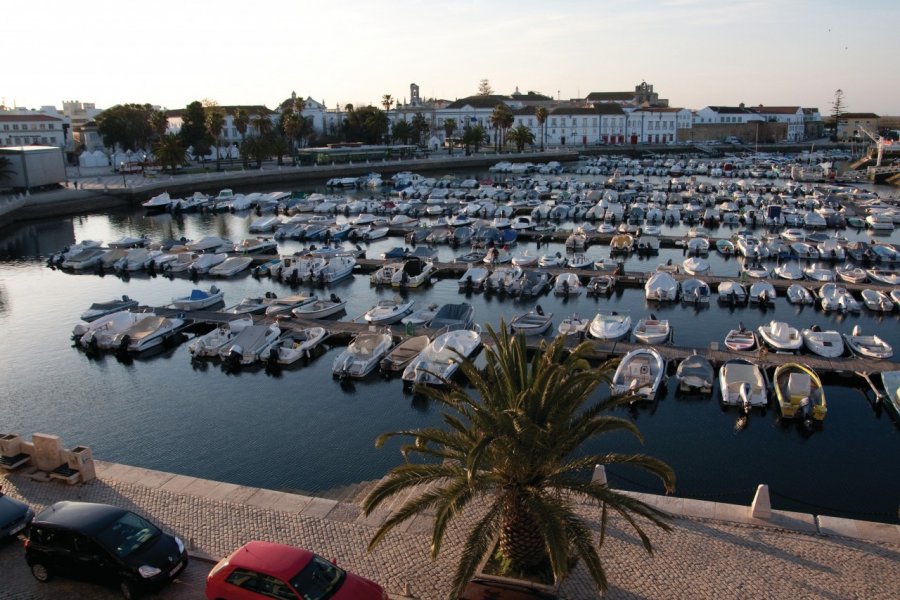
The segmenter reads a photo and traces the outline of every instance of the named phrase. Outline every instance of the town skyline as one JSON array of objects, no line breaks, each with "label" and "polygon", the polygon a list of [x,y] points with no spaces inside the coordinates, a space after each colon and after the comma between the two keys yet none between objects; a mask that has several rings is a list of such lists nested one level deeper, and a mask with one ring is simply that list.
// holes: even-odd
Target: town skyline
[{"label": "town skyline", "polygon": [[[591,92],[628,91],[644,80],[673,106],[697,109],[712,105],[814,106],[827,116],[837,88],[844,91],[845,111],[900,114],[900,80],[891,76],[891,59],[900,48],[891,27],[900,20],[900,6],[889,0],[873,0],[860,15],[834,0],[798,1],[783,6],[769,0],[737,0],[726,3],[703,0],[653,0],[633,9],[602,1],[567,0],[550,6],[530,0],[516,2],[471,0],[454,4],[451,15],[444,4],[403,0],[385,4],[349,0],[338,5],[304,6],[276,1],[263,13],[250,14],[246,6],[232,1],[183,3],[161,0],[140,13],[105,0],[86,2],[91,24],[105,35],[80,35],[73,41],[69,19],[47,20],[48,7],[18,4],[7,7],[8,21],[0,30],[6,48],[34,47],[27,60],[8,61],[0,97],[4,105],[32,108],[75,100],[94,103],[101,108],[138,101],[178,110],[194,100],[211,99],[222,105],[264,104],[272,109],[294,91],[336,108],[348,104],[381,106],[382,95],[408,101],[410,82],[419,84],[422,97],[452,100],[476,94],[479,81],[487,78],[496,94],[533,91],[564,100],[586,97]],[[48,4],[65,14],[67,5],[54,0]],[[44,33],[36,39],[31,24],[39,22]],[[248,22],[265,27],[265,34],[250,29]]]}]

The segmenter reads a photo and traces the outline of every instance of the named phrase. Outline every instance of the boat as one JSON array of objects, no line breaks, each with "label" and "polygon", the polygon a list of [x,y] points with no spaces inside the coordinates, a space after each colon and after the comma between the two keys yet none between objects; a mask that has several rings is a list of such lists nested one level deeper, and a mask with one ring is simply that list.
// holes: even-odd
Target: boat
[{"label": "boat", "polygon": [[428,283],[431,276],[435,273],[436,269],[431,261],[424,261],[418,258],[413,258],[403,263],[402,267],[394,272],[391,278],[391,283],[392,287],[401,288],[415,288]]},{"label": "boat", "polygon": [[817,355],[828,358],[835,358],[844,355],[844,344],[843,339],[840,333],[834,330],[824,331],[817,325],[802,330],[801,333],[804,345],[809,351]]},{"label": "boat", "polygon": [[814,421],[824,421],[827,411],[824,389],[818,375],[808,366],[797,363],[785,363],[777,367],[774,374],[774,385],[776,397],[782,417],[800,419],[808,426]]},{"label": "boat", "polygon": [[626,254],[632,252],[634,249],[634,239],[632,235],[628,234],[617,234],[610,240],[610,254]]},{"label": "boat", "polygon": [[723,239],[719,239],[716,243],[716,248],[719,253],[725,256],[732,256],[735,254],[735,250],[734,243],[729,240]]},{"label": "boat", "polygon": [[145,313],[137,313],[123,310],[99,318],[89,323],[76,325],[73,331],[73,337],[83,347],[87,349],[101,350],[113,348],[115,337],[138,322],[155,315],[151,312]]},{"label": "boat", "polygon": [[510,321],[509,326],[513,334],[521,334],[527,336],[538,335],[542,335],[551,327],[553,313],[545,314],[541,306],[537,305],[533,310],[516,316]]},{"label": "boat", "polygon": [[210,269],[209,276],[230,277],[250,267],[253,261],[252,257],[244,256],[239,257],[231,257]]},{"label": "boat", "polygon": [[244,254],[259,254],[273,252],[277,249],[277,242],[271,239],[257,238],[249,238],[243,240],[234,246],[234,251]]},{"label": "boat", "polygon": [[632,402],[637,400],[652,401],[656,396],[665,374],[665,362],[661,355],[654,348],[638,348],[627,353],[621,360],[616,370],[611,383],[612,393],[617,394],[626,394],[633,397]]},{"label": "boat", "polygon": [[772,284],[766,281],[757,281],[751,285],[748,295],[751,303],[764,307],[774,305],[776,296],[776,290]]},{"label": "boat", "polygon": [[802,270],[807,278],[813,281],[824,282],[831,282],[835,280],[835,275],[832,269],[824,265],[817,263],[815,263]]},{"label": "boat", "polygon": [[634,329],[634,336],[637,341],[649,344],[662,344],[669,340],[671,333],[671,329],[668,320],[658,320],[655,316],[651,314],[650,318],[640,319]]},{"label": "boat", "polygon": [[560,267],[564,267],[566,263],[566,259],[558,252],[554,253],[543,254],[538,261],[538,265],[543,268]]},{"label": "boat", "polygon": [[381,300],[364,314],[364,319],[368,322],[374,325],[386,325],[398,322],[404,317],[411,312],[414,301],[412,300],[407,301],[397,297],[397,298]]},{"label": "boat", "polygon": [[193,358],[210,357],[214,357],[219,355],[219,351],[223,345],[234,339],[243,329],[254,324],[252,317],[246,316],[222,324],[206,334],[197,337],[188,344],[188,352]]},{"label": "boat", "polygon": [[149,240],[146,236],[143,235],[139,237],[131,236],[123,236],[123,237],[108,243],[108,248],[136,248],[145,246]]},{"label": "boat", "polygon": [[[192,274],[205,274],[209,272],[211,268],[225,261],[229,256],[224,253],[213,253],[211,254],[200,254],[189,266],[187,270]],[[176,272],[175,268],[180,261],[178,259],[172,263],[173,267],[169,271]]]},{"label": "boat", "polygon": [[522,270],[521,275],[508,281],[506,285],[506,292],[511,295],[516,296],[529,297],[536,296],[545,292],[549,287],[551,278],[549,274],[541,270]]},{"label": "boat", "polygon": [[404,325],[421,326],[428,326],[437,313],[439,306],[437,303],[431,303],[425,307],[418,310],[414,311],[401,319],[400,323]]},{"label": "boat", "polygon": [[281,331],[277,324],[261,325],[250,325],[243,329],[231,340],[219,348],[219,356],[222,361],[233,366],[237,364],[244,365],[249,365],[259,360],[260,356],[267,354],[272,345],[280,338]]},{"label": "boat", "polygon": [[710,269],[710,265],[708,261],[700,257],[689,257],[683,261],[682,266],[685,272],[691,275],[704,275],[709,273]]},{"label": "boat", "polygon": [[184,324],[184,320],[177,318],[171,318],[154,315],[148,318],[142,319],[120,333],[113,340],[113,347],[121,351],[126,351],[132,353],[139,353],[162,345],[165,340],[180,330]]},{"label": "boat", "polygon": [[899,309],[900,307],[900,289],[895,289],[891,291],[889,295],[892,301],[896,304]]},{"label": "boat", "polygon": [[741,277],[748,277],[754,279],[764,279],[770,276],[768,269],[758,264],[744,264],[741,268]]},{"label": "boat", "polygon": [[900,420],[900,371],[883,371],[881,374],[882,383],[887,396],[887,406],[892,409],[896,417]]},{"label": "boat", "polygon": [[616,312],[599,311],[591,321],[588,327],[588,332],[590,336],[596,339],[614,341],[622,339],[628,336],[631,330],[632,320],[629,315],[621,315]]},{"label": "boat", "polygon": [[578,313],[574,313],[574,314],[566,318],[559,324],[558,329],[559,334],[568,336],[573,335],[581,337],[586,333],[587,328],[590,323],[589,319],[579,316]]},{"label": "boat", "polygon": [[683,304],[693,304],[697,306],[709,305],[711,292],[708,284],[702,280],[693,278],[684,280],[680,283],[681,289],[681,300]]},{"label": "boat", "polygon": [[868,309],[877,312],[892,312],[894,309],[894,305],[889,296],[880,290],[870,289],[866,288],[861,292],[862,298],[865,305]]},{"label": "boat", "polygon": [[584,250],[587,244],[587,236],[581,228],[577,228],[573,233],[569,235],[565,242],[566,251],[573,251]]},{"label": "boat", "polygon": [[487,279],[490,274],[490,270],[485,267],[477,266],[473,266],[468,269],[458,281],[459,290],[468,292],[477,291],[483,288]]},{"label": "boat", "polygon": [[140,205],[149,213],[154,213],[163,212],[170,208],[172,204],[172,200],[168,192],[164,192],[151,198]]},{"label": "boat", "polygon": [[729,406],[741,406],[745,413],[749,413],[750,409],[754,407],[766,408],[768,401],[766,385],[762,372],[759,367],[743,359],[731,359],[722,366],[719,372],[719,384],[722,404]]},{"label": "boat", "polygon": [[461,329],[468,329],[472,327],[474,323],[474,307],[470,304],[466,302],[460,303],[451,303],[445,304],[439,308],[430,322],[430,327],[436,330],[440,330],[453,331]]},{"label": "boat", "polygon": [[190,252],[201,252],[211,254],[220,250],[224,251],[233,249],[234,244],[228,240],[215,236],[205,236],[199,240],[186,243],[185,246]]},{"label": "boat", "polygon": [[760,337],[764,342],[776,351],[795,351],[800,349],[803,344],[803,340],[796,328],[790,327],[786,322],[772,320],[768,325],[760,325],[757,331]]},{"label": "boat", "polygon": [[787,261],[776,266],[773,270],[773,274],[781,279],[794,280],[800,280],[804,278],[804,271],[796,261]]},{"label": "boat", "polygon": [[585,287],[588,295],[598,296],[603,295],[608,295],[614,290],[616,282],[616,277],[613,275],[599,275],[591,278]]},{"label": "boat", "polygon": [[372,371],[389,352],[393,344],[392,334],[385,331],[367,331],[359,334],[335,360],[332,366],[333,377],[345,378],[347,377],[360,378],[364,377]]},{"label": "boat", "polygon": [[511,261],[513,265],[522,267],[535,266],[540,258],[538,255],[532,254],[529,250],[525,250],[524,252],[519,255],[513,257]]},{"label": "boat", "polygon": [[177,273],[185,272],[189,271],[194,262],[195,262],[203,255],[191,252],[177,252],[175,255],[175,259],[166,263],[163,267],[164,272],[171,275]]},{"label": "boat", "polygon": [[745,304],[747,300],[747,292],[742,284],[728,280],[720,283],[717,289],[718,301],[720,304],[732,306],[741,305]]},{"label": "boat", "polygon": [[[127,271],[132,272],[142,270],[148,267],[151,261],[156,257],[162,254],[160,251],[151,251],[142,247],[138,247],[128,250],[126,255],[116,262],[113,266],[117,271]],[[66,262],[62,264],[65,266]]]},{"label": "boat", "polygon": [[873,281],[878,283],[882,283],[893,286],[900,286],[900,271],[896,271],[884,269],[874,269],[867,269],[866,272],[869,278]]},{"label": "boat", "polygon": [[726,335],[724,343],[727,348],[733,351],[746,351],[754,349],[757,344],[756,334],[751,330],[746,329],[742,322],[737,329],[731,329]]},{"label": "boat", "polygon": [[100,265],[104,257],[109,250],[104,248],[94,247],[88,247],[64,259],[60,265],[61,269],[82,270],[86,270]]},{"label": "boat", "polygon": [[679,384],[679,390],[686,392],[692,392],[711,393],[715,377],[715,372],[709,360],[695,353],[681,361],[676,371],[675,377]]},{"label": "boat", "polygon": [[304,357],[309,358],[314,349],[327,337],[327,329],[316,326],[297,330],[289,330],[283,333],[274,344],[268,350],[268,354],[260,357],[270,364],[274,362],[283,365],[289,365]]},{"label": "boat", "polygon": [[274,317],[288,313],[301,306],[314,302],[318,299],[315,295],[309,296],[302,294],[288,296],[267,298],[265,315],[269,317]]},{"label": "boat", "polygon": [[121,299],[114,299],[104,302],[92,303],[90,307],[79,316],[84,321],[91,322],[101,317],[117,312],[130,309],[138,306],[138,302],[126,295],[122,295]]},{"label": "boat", "polygon": [[811,292],[807,288],[800,284],[795,283],[788,287],[786,294],[788,301],[793,304],[806,305],[813,305],[815,300]]},{"label": "boat", "polygon": [[238,303],[232,306],[222,309],[221,312],[229,314],[263,314],[268,306],[267,299],[273,297],[271,292],[267,292],[267,296],[251,297],[245,297]]},{"label": "boat", "polygon": [[421,335],[408,338],[392,349],[380,362],[380,370],[386,374],[402,372],[412,360],[420,354],[431,341],[427,335]]},{"label": "boat", "polygon": [[863,335],[860,325],[855,325],[851,334],[843,334],[844,341],[848,348],[856,354],[864,357],[876,359],[890,359],[893,355],[893,350],[891,346],[879,336],[875,335]]},{"label": "boat", "polygon": [[642,235],[636,239],[636,246],[635,248],[638,255],[643,256],[654,256],[658,254],[660,245],[659,240],[655,235]]},{"label": "boat", "polygon": [[579,277],[573,273],[562,273],[557,276],[554,285],[554,294],[560,296],[566,297],[579,295],[583,289]]},{"label": "boat", "polygon": [[217,304],[224,301],[224,292],[215,286],[211,286],[208,291],[197,289],[192,290],[190,294],[186,296],[173,298],[171,303],[174,308],[182,310],[200,310]]},{"label": "boat", "polygon": [[321,299],[315,298],[314,301],[305,303],[290,310],[295,317],[305,318],[320,319],[329,317],[339,313],[344,310],[348,300],[343,300],[333,293],[326,299]]},{"label": "boat", "polygon": [[657,272],[651,276],[645,285],[645,298],[648,300],[676,302],[678,296],[679,283],[669,272]]},{"label": "boat", "polygon": [[865,270],[850,263],[836,266],[834,270],[838,278],[847,283],[863,283],[867,280],[868,276]]},{"label": "boat", "polygon": [[859,312],[861,308],[860,304],[844,287],[834,283],[827,283],[820,288],[819,293],[820,303],[823,310],[828,311],[853,312]]},{"label": "boat", "polygon": [[402,375],[403,381],[410,384],[424,384],[441,385],[450,379],[457,370],[462,359],[471,356],[481,346],[481,333],[470,330],[457,330],[444,333],[438,336],[419,353],[405,368]]},{"label": "boat", "polygon": [[567,264],[568,268],[575,269],[593,269],[594,259],[588,257],[584,254],[576,254],[568,259]]}]

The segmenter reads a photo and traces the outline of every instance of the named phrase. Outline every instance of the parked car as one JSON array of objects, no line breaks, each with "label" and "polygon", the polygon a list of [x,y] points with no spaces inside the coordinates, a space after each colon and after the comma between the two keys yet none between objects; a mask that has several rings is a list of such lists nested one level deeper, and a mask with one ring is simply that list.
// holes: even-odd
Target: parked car
[{"label": "parked car", "polygon": [[215,565],[207,577],[206,596],[209,600],[253,600],[265,598],[294,598],[306,600],[387,600],[387,595],[379,585],[367,579],[343,570],[333,563],[307,550],[285,545],[260,541],[252,541],[235,550],[232,554]]},{"label": "parked car", "polygon": [[16,535],[23,531],[31,522],[34,516],[33,510],[26,504],[20,501],[5,495],[0,486],[0,540]]},{"label": "parked car", "polygon": [[135,598],[143,592],[158,589],[172,580],[187,566],[188,558],[184,544],[178,537],[164,533],[159,528],[142,517],[128,510],[110,505],[81,502],[64,501],[56,503],[42,511],[33,520],[26,543],[26,560],[34,577],[39,581],[46,583],[54,574],[117,586],[126,599]]}]

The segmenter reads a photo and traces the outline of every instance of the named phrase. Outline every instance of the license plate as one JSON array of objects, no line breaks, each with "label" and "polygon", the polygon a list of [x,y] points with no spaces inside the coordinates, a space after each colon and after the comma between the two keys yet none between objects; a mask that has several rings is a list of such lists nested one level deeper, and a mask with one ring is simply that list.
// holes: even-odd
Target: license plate
[{"label": "license plate", "polygon": [[181,562],[174,567],[168,573],[169,577],[175,577],[185,565],[185,563]]}]

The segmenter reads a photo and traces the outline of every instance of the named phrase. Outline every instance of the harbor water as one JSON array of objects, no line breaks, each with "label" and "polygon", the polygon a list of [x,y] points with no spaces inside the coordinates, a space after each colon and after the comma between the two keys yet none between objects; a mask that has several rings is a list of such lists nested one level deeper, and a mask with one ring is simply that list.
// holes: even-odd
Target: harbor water
[{"label": "harbor water", "polygon": [[[246,237],[255,214],[200,214],[147,216],[139,209],[28,222],[4,230],[0,244],[0,432],[59,434],[66,445],[88,444],[99,459],[253,486],[313,493],[379,477],[402,460],[396,442],[376,450],[373,440],[383,432],[440,424],[440,408],[404,391],[399,379],[385,380],[376,375],[342,384],[332,378],[331,363],[343,347],[327,346],[312,359],[272,374],[257,366],[229,373],[216,361],[192,364],[185,342],[124,363],[111,354],[94,358],[74,347],[70,335],[80,313],[92,303],[127,294],[145,305],[160,306],[213,283],[224,291],[226,305],[270,291],[280,296],[301,292],[337,295],[349,301],[341,320],[357,319],[380,299],[393,297],[397,290],[372,288],[367,275],[357,274],[327,288],[295,287],[244,273],[228,280],[173,278],[143,274],[124,279],[114,275],[73,274],[46,267],[45,257],[65,246],[86,239],[110,241],[126,235],[146,235],[155,239],[217,235],[237,242]],[[635,421],[645,438],[643,444],[623,434],[594,440],[584,451],[644,452],[667,461],[677,473],[677,496],[749,505],[757,484],[768,483],[777,509],[899,523],[900,479],[894,459],[900,448],[900,429],[889,411],[882,409],[861,379],[854,376],[826,376],[828,415],[823,425],[808,432],[793,421],[782,422],[774,406],[744,418],[734,409],[722,409],[718,396],[682,396],[670,384],[654,403],[618,409],[619,416]],[[671,322],[676,345],[701,349],[721,340],[740,322],[751,329],[777,318],[799,328],[817,324],[846,333],[856,326],[881,336],[900,352],[900,313],[827,314],[814,307],[797,308],[779,296],[774,308],[720,308],[714,298],[710,307],[647,304],[641,289],[618,289],[608,298],[543,296],[527,300],[459,292],[456,277],[438,278],[428,288],[403,291],[419,309],[431,303],[471,302],[478,324],[494,326],[540,304],[556,324],[573,313],[589,317],[601,309],[630,314],[635,321],[652,313]],[[662,494],[662,485],[625,466],[608,472],[611,486]],[[683,261],[682,249],[662,249],[657,257],[627,259],[625,271],[653,271],[658,263]],[[739,262],[710,252],[711,274],[737,278]],[[399,238],[387,238],[364,246],[369,258],[405,242]],[[535,242],[523,242],[511,251],[566,252],[562,244],[538,247]],[[593,258],[609,257],[609,246],[590,246],[586,253]],[[466,251],[440,246],[439,259],[445,262]],[[283,255],[301,249],[301,242],[280,243]],[[866,232],[847,231],[848,239],[872,239]],[[687,227],[663,227],[663,234],[682,234]],[[712,237],[728,237],[735,229],[712,230]],[[877,239],[897,243],[897,233]]]}]

